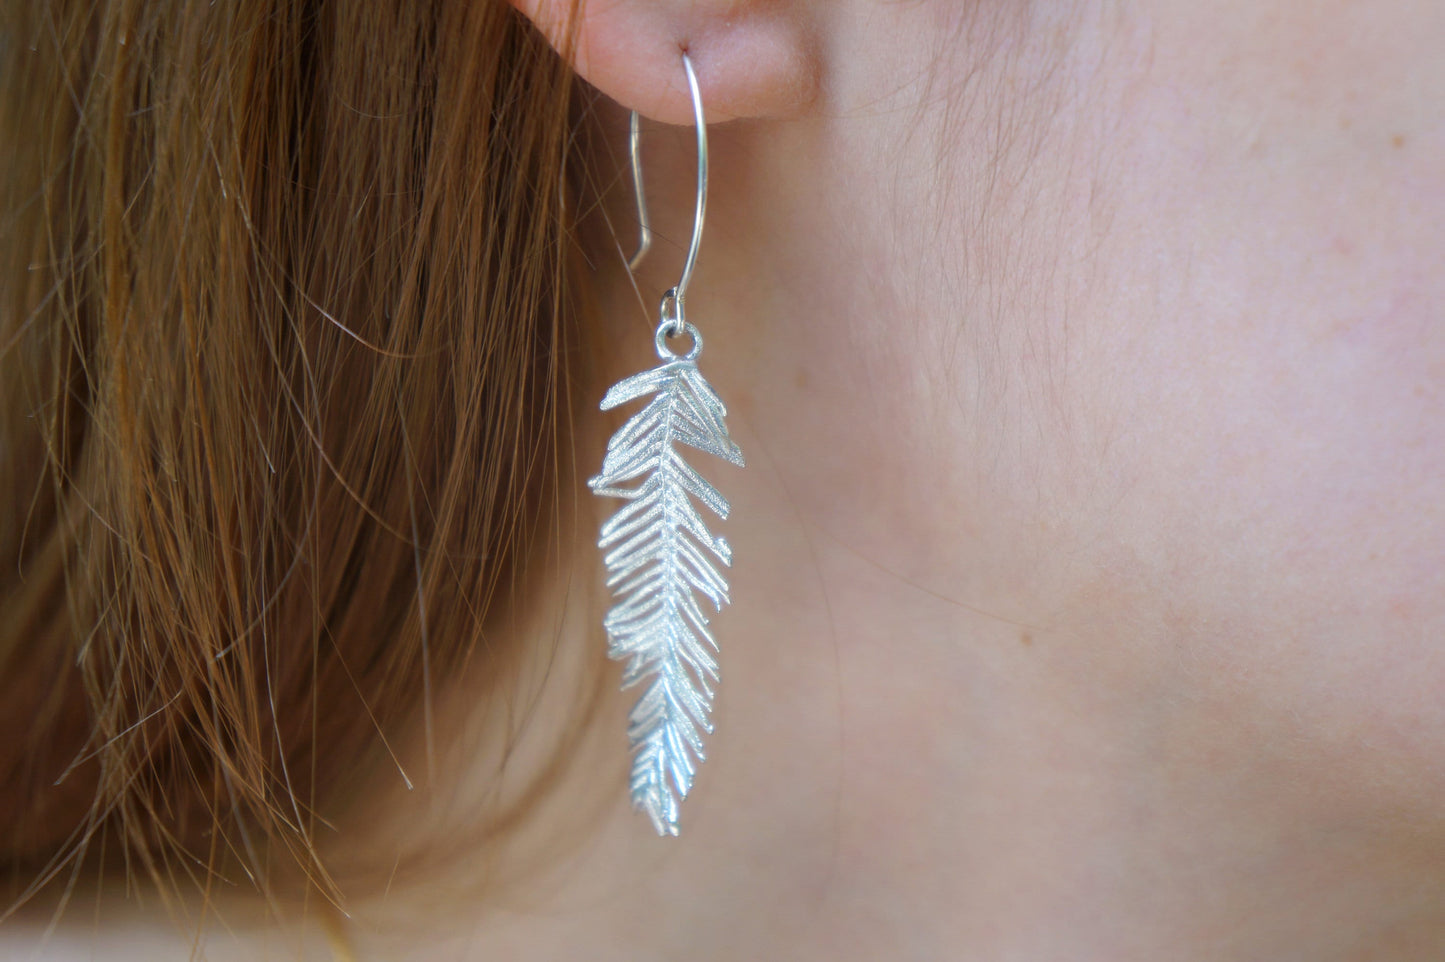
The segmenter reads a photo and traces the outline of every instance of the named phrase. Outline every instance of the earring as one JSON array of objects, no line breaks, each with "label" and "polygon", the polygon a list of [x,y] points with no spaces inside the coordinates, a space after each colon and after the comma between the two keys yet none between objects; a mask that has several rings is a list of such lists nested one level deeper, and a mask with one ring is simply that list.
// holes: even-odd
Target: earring
[{"label": "earring", "polygon": [[[718,612],[730,601],[728,585],[713,561],[730,567],[733,554],[727,541],[710,533],[693,499],[724,520],[729,514],[729,502],[681,456],[680,444],[706,452],[741,467],[745,460],[724,425],[725,405],[696,368],[704,339],[685,314],[685,297],[697,256],[705,212],[708,169],[706,128],[698,81],[686,52],[681,55],[692,99],[697,135],[697,194],[693,234],[679,283],[662,297],[654,344],[662,364],[616,383],[600,402],[603,411],[651,394],[652,400],[611,437],[600,473],[587,481],[594,494],[628,501],[601,528],[599,541],[614,602],[604,619],[610,658],[626,662],[621,687],[646,686],[629,717],[628,733],[632,754],[630,789],[633,807],[648,814],[659,835],[678,835],[678,804],[691,787],[697,764],[706,758],[701,734],[713,732],[710,715],[719,674],[716,643],[696,594],[704,596]],[[629,145],[643,240],[628,267],[635,267],[649,246],[651,235],[642,188],[638,118],[634,111]],[[690,336],[692,348],[679,356],[668,347],[669,336]]]}]

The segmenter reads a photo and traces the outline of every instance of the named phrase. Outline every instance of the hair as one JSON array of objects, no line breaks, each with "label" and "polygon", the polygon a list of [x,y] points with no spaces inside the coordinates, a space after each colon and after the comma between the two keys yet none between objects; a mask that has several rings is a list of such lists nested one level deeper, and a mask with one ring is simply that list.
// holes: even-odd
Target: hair
[{"label": "hair", "polygon": [[522,581],[531,551],[555,526],[559,482],[567,476],[568,354],[579,296],[568,196],[579,116],[569,67],[505,2],[257,0],[237,5],[148,0],[14,0],[0,4],[0,141],[8,146],[0,187],[0,823],[0,856],[20,898],[86,858],[143,869],[157,880],[204,879],[228,858],[257,868],[280,853],[323,878],[312,833],[317,818],[382,732],[411,716],[432,682],[470,657],[506,659],[506,644],[483,633],[489,618]]}]

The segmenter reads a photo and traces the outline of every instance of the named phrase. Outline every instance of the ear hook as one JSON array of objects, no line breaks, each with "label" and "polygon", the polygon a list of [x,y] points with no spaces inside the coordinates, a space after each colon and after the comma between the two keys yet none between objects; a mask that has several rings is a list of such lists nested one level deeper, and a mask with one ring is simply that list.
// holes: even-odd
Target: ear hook
[{"label": "ear hook", "polygon": [[697,134],[697,188],[694,227],[689,249],[680,281],[670,293],[675,303],[674,331],[682,331],[684,322],[684,301],[686,290],[692,275],[700,244],[706,208],[708,180],[708,150],[706,126],[701,95],[696,75],[688,54],[684,50],[682,58],[688,81],[691,95]]},{"label": "ear hook", "polygon": [[[691,97],[697,134],[697,191],[693,232],[680,281],[663,296],[663,322],[669,333],[679,334],[685,329],[684,297],[694,269],[700,244],[706,209],[708,177],[708,150],[706,126],[700,89],[694,68],[685,50],[682,57]],[[629,149],[640,231],[639,245],[636,252],[628,262],[629,269],[634,272],[650,249],[652,234],[646,203],[640,156],[640,117],[634,110],[630,116]]]}]

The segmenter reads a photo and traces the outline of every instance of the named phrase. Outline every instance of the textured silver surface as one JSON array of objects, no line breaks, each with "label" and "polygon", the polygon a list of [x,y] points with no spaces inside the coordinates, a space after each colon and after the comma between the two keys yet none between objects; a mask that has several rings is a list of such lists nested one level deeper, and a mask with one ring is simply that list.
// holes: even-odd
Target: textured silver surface
[{"label": "textured silver surface", "polygon": [[603,411],[651,394],[652,400],[622,426],[610,440],[601,472],[587,483],[596,494],[628,500],[602,527],[599,541],[615,603],[604,619],[611,658],[625,662],[623,689],[645,684],[644,692],[630,713],[628,734],[633,753],[631,796],[634,807],[648,814],[660,835],[678,835],[679,803],[691,787],[697,764],[706,758],[701,734],[713,731],[710,716],[719,673],[715,641],[698,594],[719,611],[729,600],[728,585],[714,561],[730,567],[733,552],[724,538],[712,535],[693,499],[725,520],[729,502],[680,455],[681,444],[743,466],[744,458],[725,427],[726,407],[695,366],[703,343],[695,327],[683,322],[682,329],[694,339],[691,351],[680,357],[666,348],[666,334],[680,319],[665,317],[655,337],[661,365],[618,382],[601,401]]}]

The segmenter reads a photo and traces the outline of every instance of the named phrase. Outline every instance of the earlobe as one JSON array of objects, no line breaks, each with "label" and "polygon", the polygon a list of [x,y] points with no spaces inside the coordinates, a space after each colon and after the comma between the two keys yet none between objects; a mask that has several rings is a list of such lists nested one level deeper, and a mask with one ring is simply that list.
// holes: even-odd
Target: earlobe
[{"label": "earlobe", "polygon": [[740,118],[789,117],[802,113],[816,99],[820,72],[813,4],[761,0],[757,2],[660,0],[510,0],[572,64],[582,78],[622,106],[659,122],[683,125],[692,123],[692,107],[679,56],[685,49],[696,67],[710,123]]}]

